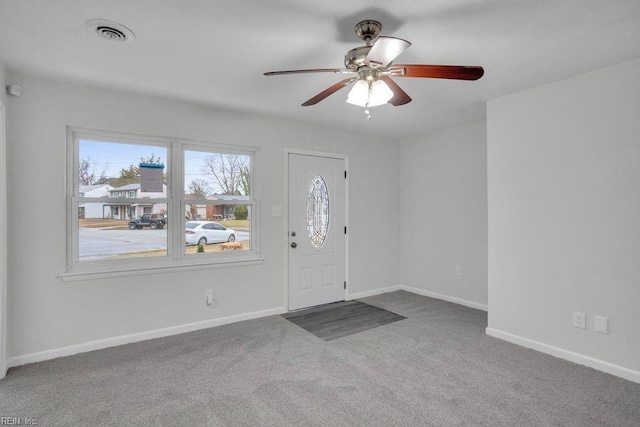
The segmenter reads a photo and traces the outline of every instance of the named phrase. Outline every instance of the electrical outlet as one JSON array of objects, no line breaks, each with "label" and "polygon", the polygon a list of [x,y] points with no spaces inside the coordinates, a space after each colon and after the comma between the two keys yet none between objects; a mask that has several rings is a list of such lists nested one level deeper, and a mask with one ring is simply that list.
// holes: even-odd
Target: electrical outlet
[{"label": "electrical outlet", "polygon": [[207,306],[213,307],[215,302],[213,298],[213,289],[207,289],[205,292]]},{"label": "electrical outlet", "polygon": [[460,266],[456,266],[456,274],[457,276],[461,276],[462,274],[462,270]]},{"label": "electrical outlet", "polygon": [[574,312],[573,317],[573,326],[577,328],[586,329],[586,313]]}]

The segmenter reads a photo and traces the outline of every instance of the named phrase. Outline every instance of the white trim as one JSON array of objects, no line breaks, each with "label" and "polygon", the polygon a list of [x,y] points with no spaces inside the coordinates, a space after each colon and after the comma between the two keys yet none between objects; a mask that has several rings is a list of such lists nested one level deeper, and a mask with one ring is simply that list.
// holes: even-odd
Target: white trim
[{"label": "white trim", "polygon": [[289,154],[295,154],[309,156],[330,158],[342,160],[348,160],[348,155],[344,154],[325,152],[319,151],[298,149],[292,148],[285,148],[285,158],[288,159]]},{"label": "white trim", "polygon": [[382,294],[396,291],[401,290],[401,285],[394,285],[389,287],[372,290],[354,293],[352,294],[347,291],[346,300],[351,300],[365,298],[373,296],[381,295]]},{"label": "white trim", "polygon": [[[146,340],[160,338],[228,324],[282,314],[288,312],[286,307],[276,308],[197,322],[115,337],[91,341],[79,344],[12,357],[7,360],[6,368],[68,356]],[[487,327],[485,331],[487,335],[572,362],[590,367],[600,371],[620,377],[636,383],[640,383],[640,372],[591,357],[522,337],[492,328]],[[359,299],[383,294],[400,290],[451,302],[482,310],[485,305],[439,294],[400,284],[383,288],[350,294],[346,295],[347,300]]]},{"label": "white trim", "polygon": [[454,297],[438,293],[409,286],[402,284],[399,285],[400,290],[406,291],[420,295],[442,300],[465,306],[476,309],[484,311],[488,311],[488,305],[456,297]]},{"label": "white trim", "polygon": [[218,326],[275,315],[277,315],[287,312],[284,307],[276,308],[231,316],[222,318],[213,319],[159,329],[98,340],[89,341],[84,343],[12,357],[8,361],[8,367],[18,366],[29,363],[33,363],[107,348],[132,343],[175,335]]},{"label": "white trim", "polygon": [[4,378],[8,367],[6,357],[7,329],[7,235],[6,231],[7,203],[7,188],[6,181],[7,177],[6,144],[6,110],[4,104],[0,101],[0,379]]},{"label": "white trim", "polygon": [[636,383],[640,383],[640,371],[633,370],[598,359],[533,340],[508,333],[494,328],[486,327],[486,334],[493,337],[547,354],[575,363],[579,364],[610,374],[623,378]]},{"label": "white trim", "polygon": [[[287,306],[276,308],[197,322],[126,335],[90,341],[84,343],[16,356],[9,358],[7,362],[7,368],[25,364],[39,362],[56,358],[137,342],[170,336],[188,332],[220,326],[227,324],[287,313]],[[345,295],[346,300],[365,298],[399,290],[403,290],[418,294],[419,289],[401,285],[394,285],[388,287]]]},{"label": "white trim", "polygon": [[423,296],[425,296],[449,302],[484,311],[487,311],[487,305],[464,299],[449,296],[401,284],[393,286],[372,290],[354,293],[355,294],[348,294],[346,299],[349,300],[364,298],[401,290]]},{"label": "white trim", "polygon": [[65,282],[96,279],[100,279],[118,277],[128,277],[140,275],[187,271],[210,269],[217,268],[250,266],[264,263],[264,258],[252,257],[248,257],[243,259],[224,259],[214,260],[213,258],[207,263],[194,263],[190,264],[185,262],[173,265],[163,265],[135,268],[105,270],[71,273],[61,273],[58,277]]},{"label": "white trim", "polygon": [[343,160],[345,169],[347,176],[345,179],[345,225],[348,231],[345,237],[345,280],[347,283],[347,289],[345,289],[345,300],[347,300],[350,283],[350,258],[349,254],[350,244],[349,202],[350,198],[349,183],[350,183],[349,162],[349,156],[344,154],[289,148],[285,148],[285,182],[284,224],[287,235],[285,242],[285,265],[284,269],[285,277],[285,306],[289,308],[289,228],[289,155],[293,154],[336,159]]}]

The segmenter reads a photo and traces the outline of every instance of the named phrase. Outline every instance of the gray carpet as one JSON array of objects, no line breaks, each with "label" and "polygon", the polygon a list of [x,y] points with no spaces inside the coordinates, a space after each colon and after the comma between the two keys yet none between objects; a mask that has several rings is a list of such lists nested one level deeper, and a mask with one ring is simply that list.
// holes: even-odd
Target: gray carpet
[{"label": "gray carpet", "polygon": [[344,337],[389,324],[407,318],[387,310],[358,301],[344,301],[311,308],[282,315],[282,317],[320,338],[326,341]]},{"label": "gray carpet", "polygon": [[401,291],[365,299],[369,303],[409,317],[404,320],[326,343],[279,316],[275,316],[13,368],[0,384],[0,416],[20,416],[35,419],[40,426],[57,425],[199,425],[293,425],[297,426],[396,425],[457,426],[461,425],[540,426],[638,426],[640,418],[640,385],[486,336],[486,313]]}]

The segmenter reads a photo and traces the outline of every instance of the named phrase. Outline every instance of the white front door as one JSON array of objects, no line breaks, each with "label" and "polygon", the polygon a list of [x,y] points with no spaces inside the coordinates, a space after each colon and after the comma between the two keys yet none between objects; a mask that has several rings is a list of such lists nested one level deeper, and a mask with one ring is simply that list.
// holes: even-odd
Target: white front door
[{"label": "white front door", "polygon": [[346,232],[345,203],[345,194],[346,184],[344,159],[296,154],[290,153],[288,157],[289,178],[288,183],[288,220],[289,246],[288,250],[289,310],[294,310],[344,300],[345,296],[345,236]]}]

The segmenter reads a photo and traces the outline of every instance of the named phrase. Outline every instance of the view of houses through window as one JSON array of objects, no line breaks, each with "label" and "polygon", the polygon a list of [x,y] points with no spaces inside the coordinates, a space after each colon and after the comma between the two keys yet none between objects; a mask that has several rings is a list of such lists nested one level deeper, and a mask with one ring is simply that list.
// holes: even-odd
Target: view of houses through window
[{"label": "view of houses through window", "polygon": [[[169,257],[172,245],[184,256],[190,257],[194,254],[249,250],[251,246],[251,216],[253,203],[250,190],[252,153],[225,153],[187,144],[172,152],[172,143],[131,143],[77,138],[76,188],[72,200],[72,210],[77,211],[76,246],[74,250],[75,262],[120,260],[136,258]],[[184,240],[170,244],[177,234],[172,232],[174,226],[184,228]],[[182,218],[173,218],[172,213],[177,214],[174,203],[184,207]],[[181,192],[170,192],[172,181],[185,186]],[[175,157],[178,151],[184,160],[178,169],[170,153]],[[176,169],[181,170],[180,180],[173,176]]]},{"label": "view of houses through window", "polygon": [[[250,222],[251,216],[250,187],[251,157],[245,154],[224,153],[200,150],[184,150],[184,163],[183,170],[185,186],[183,196],[185,203],[185,216],[187,220],[185,235],[186,243],[196,245],[196,252],[210,250],[209,245],[214,244],[211,250],[245,250],[250,248]],[[190,253],[189,246],[186,253]]]},{"label": "view of houses through window", "polygon": [[[170,171],[167,159],[169,148],[164,145],[144,145],[80,139],[78,145],[78,261],[104,260],[168,255],[168,239],[167,232],[169,202],[167,192],[167,178]],[[162,175],[158,188],[141,188],[141,177],[145,170],[141,165],[155,165]],[[154,219],[152,230],[150,219]],[[144,231],[138,233],[131,231]]]}]

